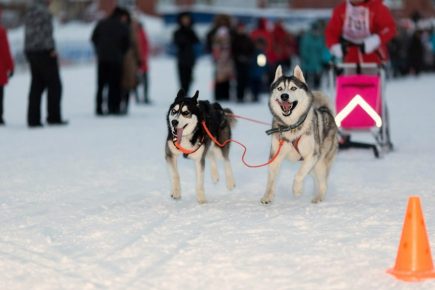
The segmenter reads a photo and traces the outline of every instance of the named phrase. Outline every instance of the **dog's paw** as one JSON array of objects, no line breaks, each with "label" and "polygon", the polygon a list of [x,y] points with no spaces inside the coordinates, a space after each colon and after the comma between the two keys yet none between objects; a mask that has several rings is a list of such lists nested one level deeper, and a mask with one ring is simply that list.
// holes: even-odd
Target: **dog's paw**
[{"label": "dog's paw", "polygon": [[219,182],[219,176],[217,175],[218,176],[213,176],[212,174],[212,181],[215,185],[216,184]]},{"label": "dog's paw", "polygon": [[207,201],[205,197],[199,197],[198,196],[197,201],[199,204],[203,204],[207,203]]},{"label": "dog's paw", "polygon": [[235,188],[235,183],[232,179],[231,181],[227,181],[226,185],[227,189],[231,191],[232,190]]},{"label": "dog's paw", "polygon": [[299,182],[294,182],[293,187],[293,193],[295,197],[298,197],[302,195],[303,191],[303,183]]},{"label": "dog's paw", "polygon": [[175,200],[180,200],[181,199],[181,195],[179,194],[177,194],[173,193],[172,195],[171,193],[171,198]]},{"label": "dog's paw", "polygon": [[207,202],[204,190],[200,189],[201,190],[197,190],[197,196],[196,194],[197,200],[197,201],[199,204],[203,204]]},{"label": "dog's paw", "polygon": [[219,179],[219,174],[217,170],[212,168],[211,173],[211,177],[212,181],[214,184],[218,183]]},{"label": "dog's paw", "polygon": [[272,199],[268,197],[265,197],[261,198],[260,202],[265,205],[270,204],[272,201]]},{"label": "dog's paw", "polygon": [[219,174],[218,170],[216,166],[216,163],[212,162],[211,165],[211,172],[210,170],[212,182],[215,184],[218,183],[219,179]]},{"label": "dog's paw", "polygon": [[315,204],[322,202],[324,200],[324,196],[322,195],[316,195],[312,200],[311,202]]}]

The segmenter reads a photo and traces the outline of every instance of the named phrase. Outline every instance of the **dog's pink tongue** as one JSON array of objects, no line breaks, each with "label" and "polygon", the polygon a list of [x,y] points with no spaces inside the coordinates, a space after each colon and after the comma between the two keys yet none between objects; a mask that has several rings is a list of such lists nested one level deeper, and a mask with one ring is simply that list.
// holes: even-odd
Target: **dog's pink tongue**
[{"label": "dog's pink tongue", "polygon": [[291,109],[291,105],[293,105],[289,102],[285,101],[281,103],[282,107],[286,110],[284,111],[289,111]]},{"label": "dog's pink tongue", "polygon": [[178,128],[176,129],[177,137],[177,142],[180,143],[181,143],[182,138],[183,128]]}]

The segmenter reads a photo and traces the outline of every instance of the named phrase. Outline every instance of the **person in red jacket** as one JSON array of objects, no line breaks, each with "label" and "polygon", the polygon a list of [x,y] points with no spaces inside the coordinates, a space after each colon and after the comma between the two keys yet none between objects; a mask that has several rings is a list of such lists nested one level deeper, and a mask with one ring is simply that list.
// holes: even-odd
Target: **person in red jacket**
[{"label": "person in red jacket", "polygon": [[[396,32],[396,26],[393,18],[388,8],[382,2],[382,0],[345,0],[334,9],[331,19],[327,26],[325,33],[327,46],[332,54],[338,58],[343,58],[344,62],[349,62],[353,63],[360,62],[370,62],[379,63],[387,59],[387,50],[386,45],[394,36]],[[355,44],[358,46],[352,46],[342,45],[346,42]]]},{"label": "person in red jacket", "polygon": [[295,51],[295,43],[293,37],[285,28],[282,20],[277,20],[274,24],[273,29],[271,33],[273,54],[276,62],[275,67],[281,65],[283,69],[283,72],[288,72],[291,66],[292,56]]},{"label": "person in red jacket", "polygon": [[0,25],[0,125],[4,125],[3,112],[3,108],[4,86],[8,83],[8,79],[13,75],[14,65],[12,57],[10,52],[10,48],[6,32],[4,28]]},{"label": "person in red jacket", "polygon": [[268,20],[265,18],[259,18],[257,24],[257,28],[251,31],[251,37],[254,43],[258,43],[259,42],[264,43],[264,48],[266,59],[268,70],[268,83],[271,83],[274,77],[276,66],[277,66],[275,53],[273,49],[273,42],[272,33],[268,27]]},{"label": "person in red jacket", "polygon": [[[149,71],[148,61],[150,50],[150,46],[148,38],[142,23],[138,21],[136,25],[136,30],[139,50],[140,60],[139,73],[140,77],[140,81],[143,87],[143,97],[144,97],[143,101],[146,105],[150,103],[149,96],[149,86],[148,69]],[[136,101],[139,102],[139,96],[140,95],[136,94]]]}]

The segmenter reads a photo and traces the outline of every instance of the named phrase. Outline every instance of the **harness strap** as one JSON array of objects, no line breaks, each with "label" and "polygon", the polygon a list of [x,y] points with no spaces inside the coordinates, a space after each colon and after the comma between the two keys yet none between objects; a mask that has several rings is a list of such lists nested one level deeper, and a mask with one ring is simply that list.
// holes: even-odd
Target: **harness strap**
[{"label": "harness strap", "polygon": [[211,133],[207,127],[207,126],[204,120],[202,124],[205,131],[209,137],[217,146],[222,147],[226,146],[229,142],[233,142],[239,145],[243,148],[243,153],[241,159],[244,165],[250,168],[257,168],[265,166],[272,163],[278,156],[283,146],[285,141],[281,138],[279,138],[279,144],[278,148],[273,156],[271,156],[269,160],[266,162],[262,164],[254,165],[249,164],[245,161],[245,157],[247,150],[246,146],[240,142],[236,140],[232,139],[228,139],[222,143],[219,142]]},{"label": "harness strap", "polygon": [[302,136],[302,135],[298,137],[292,141],[288,140],[287,138],[283,138],[281,139],[280,136],[278,136],[276,137],[280,140],[285,140],[284,141],[292,144],[297,153],[301,156],[299,160],[299,161],[303,161],[304,160],[300,152],[299,147],[299,143]]},{"label": "harness strap", "polygon": [[302,161],[303,159],[303,158],[300,152],[298,147],[300,139],[301,139],[302,135],[300,136],[291,142],[296,151],[301,157],[299,160]]},{"label": "harness strap", "polygon": [[200,140],[197,148],[190,150],[185,148],[181,146],[179,142],[178,142],[176,137],[173,138],[172,141],[175,147],[184,154],[185,158],[186,157],[190,154],[194,153],[200,149],[203,144],[204,139],[204,135],[201,140]]},{"label": "harness strap", "polygon": [[267,130],[265,134],[270,135],[274,133],[281,133],[289,131],[295,131],[300,126],[303,124],[308,115],[309,111],[306,112],[306,113],[302,115],[296,123],[291,125],[287,126],[278,125],[278,127]]}]

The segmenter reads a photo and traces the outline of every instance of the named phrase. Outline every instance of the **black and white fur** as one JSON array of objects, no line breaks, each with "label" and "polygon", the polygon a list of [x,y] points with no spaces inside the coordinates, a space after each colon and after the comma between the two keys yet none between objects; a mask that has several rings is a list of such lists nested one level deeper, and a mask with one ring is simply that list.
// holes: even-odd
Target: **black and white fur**
[{"label": "black and white fur", "polygon": [[297,196],[302,195],[304,179],[309,173],[313,174],[317,191],[311,202],[316,203],[322,201],[327,190],[327,179],[338,148],[337,129],[332,111],[329,106],[327,97],[318,92],[311,92],[307,86],[302,71],[298,65],[294,68],[293,76],[283,76],[280,65],[276,71],[274,80],[271,86],[271,93],[269,101],[269,107],[273,117],[272,127],[275,131],[272,136],[270,156],[274,155],[278,149],[280,137],[285,142],[277,158],[269,166],[266,191],[260,202],[267,205],[273,200],[276,180],[281,163],[285,159],[295,162],[301,160],[301,165],[295,176],[293,184],[293,193]]},{"label": "black and white fur", "polygon": [[[208,136],[202,126],[202,121],[205,120],[206,125],[210,132],[221,144],[231,138],[231,128],[236,121],[228,115],[232,113],[230,109],[223,109],[220,104],[207,101],[198,101],[198,90],[192,98],[186,96],[184,91],[180,89],[175,100],[170,106],[167,116],[167,123],[168,133],[166,141],[165,157],[171,174],[172,181],[171,198],[180,200],[181,196],[180,176],[177,164],[177,158],[181,155],[194,161],[196,172],[196,188],[197,200],[200,204],[206,202],[204,187],[204,176],[205,158],[208,157],[211,167],[211,176],[214,183],[218,183],[219,177],[217,167],[216,158],[223,159],[224,163],[226,181],[226,185],[229,190],[233,189],[235,185],[232,169],[229,158],[229,151],[230,147],[229,143],[222,148],[216,145]],[[175,142],[179,142],[181,138],[180,146],[183,148],[195,151],[189,154],[182,153],[175,145]]]}]

